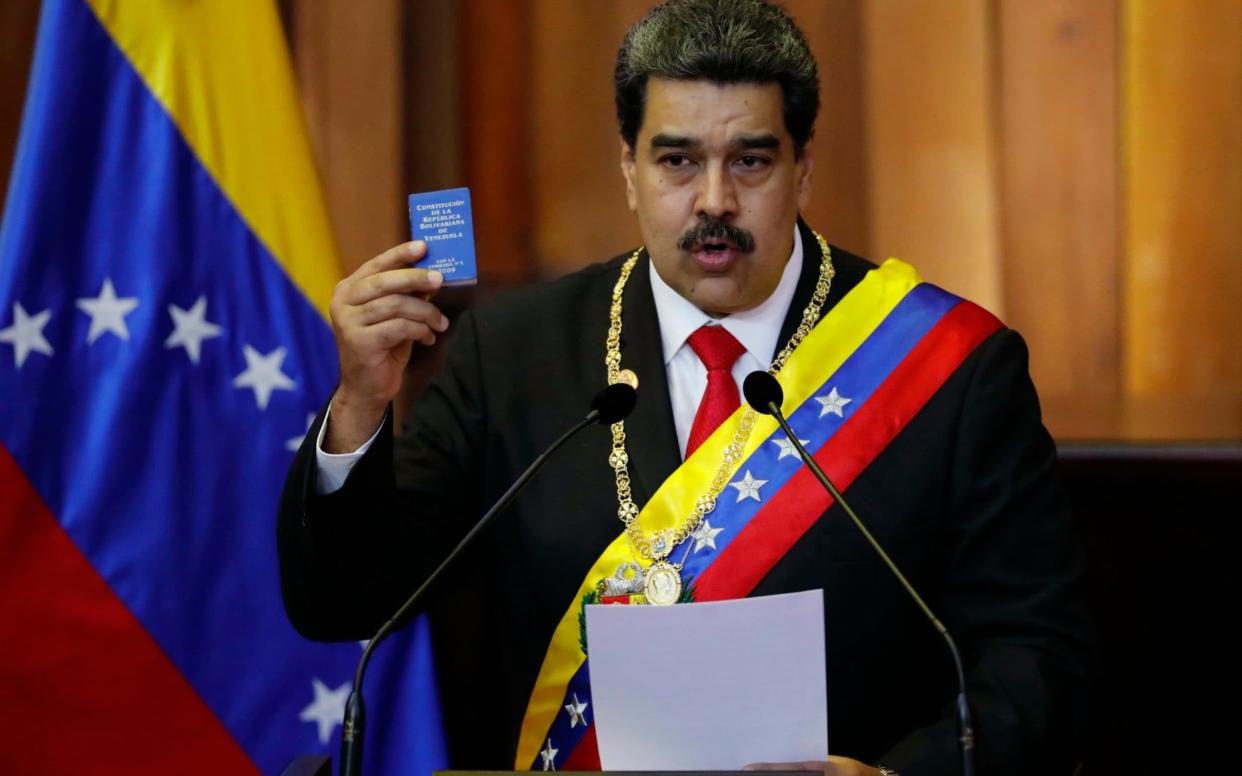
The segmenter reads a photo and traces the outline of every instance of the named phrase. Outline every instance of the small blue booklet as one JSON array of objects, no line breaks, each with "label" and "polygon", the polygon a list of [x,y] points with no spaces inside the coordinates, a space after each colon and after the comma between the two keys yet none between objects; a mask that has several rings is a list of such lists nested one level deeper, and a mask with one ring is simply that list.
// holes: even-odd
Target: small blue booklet
[{"label": "small blue booklet", "polygon": [[443,286],[472,285],[477,284],[477,274],[470,195],[468,187],[414,194],[408,197],[412,239],[425,241],[428,254],[415,266],[440,271],[444,278]]}]

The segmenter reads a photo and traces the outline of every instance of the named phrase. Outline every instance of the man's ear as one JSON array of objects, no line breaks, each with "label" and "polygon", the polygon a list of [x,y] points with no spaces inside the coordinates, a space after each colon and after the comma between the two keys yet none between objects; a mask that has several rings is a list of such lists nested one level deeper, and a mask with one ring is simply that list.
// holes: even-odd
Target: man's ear
[{"label": "man's ear", "polygon": [[813,170],[814,166],[813,135],[803,147],[801,155],[797,162],[797,199],[799,212],[806,212],[809,206]]},{"label": "man's ear", "polygon": [[631,211],[635,211],[637,207],[636,185],[635,178],[635,159],[634,150],[623,138],[619,141],[621,154],[620,163],[622,174],[626,182],[626,192],[628,205]]}]

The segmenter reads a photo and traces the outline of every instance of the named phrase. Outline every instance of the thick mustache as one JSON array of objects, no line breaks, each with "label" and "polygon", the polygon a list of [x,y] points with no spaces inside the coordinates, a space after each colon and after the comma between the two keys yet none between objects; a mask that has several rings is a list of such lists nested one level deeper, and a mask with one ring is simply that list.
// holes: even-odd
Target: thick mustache
[{"label": "thick mustache", "polygon": [[750,232],[718,218],[707,218],[702,220],[685,232],[678,242],[678,249],[689,251],[696,245],[708,242],[726,242],[732,244],[739,252],[748,253],[754,251],[754,239]]}]

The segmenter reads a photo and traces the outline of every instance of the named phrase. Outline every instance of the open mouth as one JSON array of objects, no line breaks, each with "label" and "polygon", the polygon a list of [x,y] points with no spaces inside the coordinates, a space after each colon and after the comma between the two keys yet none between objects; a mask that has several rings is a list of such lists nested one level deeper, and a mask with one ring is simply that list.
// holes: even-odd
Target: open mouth
[{"label": "open mouth", "polygon": [[678,243],[680,249],[689,253],[702,271],[710,273],[727,273],[739,256],[752,252],[755,248],[754,237],[743,228],[718,218],[705,217],[684,233]]},{"label": "open mouth", "polygon": [[708,241],[695,245],[691,250],[691,254],[700,268],[707,272],[718,273],[727,271],[740,253],[737,247],[726,241]]}]

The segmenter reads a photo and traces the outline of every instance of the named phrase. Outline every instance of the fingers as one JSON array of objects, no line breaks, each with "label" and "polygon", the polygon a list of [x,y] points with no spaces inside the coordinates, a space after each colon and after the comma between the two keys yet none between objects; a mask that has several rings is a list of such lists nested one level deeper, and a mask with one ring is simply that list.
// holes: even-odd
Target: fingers
[{"label": "fingers", "polygon": [[393,294],[411,294],[428,298],[440,289],[443,281],[442,275],[438,271],[408,268],[392,269],[362,277],[352,276],[344,281],[338,290],[342,302],[351,305],[361,305],[378,298]]},{"label": "fingers", "polygon": [[423,323],[437,332],[444,332],[448,326],[448,320],[436,306],[425,300],[404,294],[390,294],[353,307],[357,325],[365,326],[391,319],[401,318]]},{"label": "fingers", "polygon": [[351,277],[365,277],[389,270],[411,266],[423,258],[426,254],[426,244],[422,241],[413,241],[400,244],[372,258],[359,267]]},{"label": "fingers", "polygon": [[352,350],[361,353],[365,352],[376,353],[393,350],[407,343],[416,342],[426,346],[434,345],[437,333],[425,323],[402,318],[381,321],[371,325],[352,328],[347,335],[348,343]]},{"label": "fingers", "polygon": [[395,246],[364,263],[347,278],[338,283],[333,302],[339,304],[362,304],[390,293],[409,293],[429,298],[442,286],[443,278],[439,272],[416,268],[412,265],[426,256],[426,244],[421,241],[412,241]]}]

